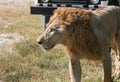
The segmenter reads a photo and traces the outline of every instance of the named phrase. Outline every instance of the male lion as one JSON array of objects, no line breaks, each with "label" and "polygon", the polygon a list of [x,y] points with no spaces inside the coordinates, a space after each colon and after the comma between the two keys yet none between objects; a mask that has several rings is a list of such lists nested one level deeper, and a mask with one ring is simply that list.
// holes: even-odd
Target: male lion
[{"label": "male lion", "polygon": [[113,48],[116,52],[119,57],[120,45],[120,8],[115,6],[106,6],[108,7],[103,7],[96,10],[95,11],[82,9],[78,8],[59,8],[55,10],[53,15],[50,19],[49,23],[46,25],[46,29],[44,33],[37,39],[38,43],[42,45],[42,46],[45,50],[49,50],[53,48],[56,44],[62,44],[68,54],[69,58],[69,68],[70,72],[71,82],[81,82],[81,70],[80,61],[78,60],[85,58],[91,60],[99,60],[102,62],[104,70],[104,82],[112,82],[111,65],[111,59],[110,52],[110,48]]}]

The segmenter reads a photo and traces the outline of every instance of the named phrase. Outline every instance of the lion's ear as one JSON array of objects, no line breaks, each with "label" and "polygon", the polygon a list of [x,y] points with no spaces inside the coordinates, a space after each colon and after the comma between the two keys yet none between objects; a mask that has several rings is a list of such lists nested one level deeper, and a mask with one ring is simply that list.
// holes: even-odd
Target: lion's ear
[{"label": "lion's ear", "polygon": [[63,15],[59,15],[59,18],[62,23],[63,24],[68,26],[73,22],[77,21],[78,19],[78,17],[74,14],[63,14],[65,15],[61,14]]},{"label": "lion's ear", "polygon": [[78,20],[79,17],[78,16],[76,13],[73,13],[72,16],[74,20]]},{"label": "lion's ear", "polygon": [[65,17],[65,21],[71,23],[77,21],[79,18],[76,13],[69,13],[71,14],[67,14]]}]

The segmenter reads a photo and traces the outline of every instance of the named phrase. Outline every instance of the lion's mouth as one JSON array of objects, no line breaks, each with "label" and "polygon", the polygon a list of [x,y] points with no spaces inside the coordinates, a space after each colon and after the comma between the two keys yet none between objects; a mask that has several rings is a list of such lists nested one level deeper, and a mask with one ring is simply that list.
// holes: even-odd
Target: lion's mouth
[{"label": "lion's mouth", "polygon": [[40,45],[44,48],[43,49],[47,50],[47,51],[52,49],[54,46],[55,45]]}]

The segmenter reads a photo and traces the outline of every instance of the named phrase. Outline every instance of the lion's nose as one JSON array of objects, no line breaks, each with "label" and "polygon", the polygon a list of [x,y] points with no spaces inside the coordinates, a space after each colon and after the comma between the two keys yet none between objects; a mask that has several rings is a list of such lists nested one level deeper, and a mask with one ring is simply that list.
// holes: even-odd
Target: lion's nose
[{"label": "lion's nose", "polygon": [[38,44],[42,44],[43,42],[44,41],[39,41]]},{"label": "lion's nose", "polygon": [[37,40],[38,44],[42,44],[44,40],[43,38],[38,38]]}]

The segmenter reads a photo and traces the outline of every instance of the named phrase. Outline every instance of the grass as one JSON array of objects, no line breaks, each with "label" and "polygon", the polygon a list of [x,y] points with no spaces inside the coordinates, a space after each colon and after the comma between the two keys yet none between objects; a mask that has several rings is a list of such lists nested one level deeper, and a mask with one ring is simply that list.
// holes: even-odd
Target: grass
[{"label": "grass", "polygon": [[[0,34],[7,33],[16,33],[22,35],[20,36],[24,36],[24,40],[15,43],[10,45],[5,45],[1,47],[0,48],[0,81],[5,82],[70,82],[70,80],[68,68],[68,59],[64,51],[60,45],[57,46],[52,50],[48,52],[44,52],[41,48],[37,43],[36,40],[38,36],[42,33],[41,28],[42,30],[42,16],[31,15],[30,12],[30,8],[29,10],[30,5],[33,5],[33,3],[3,3],[5,4],[0,3]],[[83,71],[82,76],[82,82],[102,82],[102,75],[103,73],[102,66],[100,63],[95,64],[95,63],[83,60],[82,59],[81,63]],[[12,39],[12,36],[8,37],[8,38]]]}]

